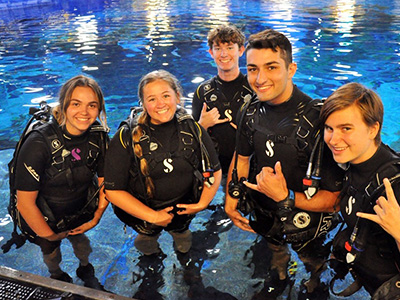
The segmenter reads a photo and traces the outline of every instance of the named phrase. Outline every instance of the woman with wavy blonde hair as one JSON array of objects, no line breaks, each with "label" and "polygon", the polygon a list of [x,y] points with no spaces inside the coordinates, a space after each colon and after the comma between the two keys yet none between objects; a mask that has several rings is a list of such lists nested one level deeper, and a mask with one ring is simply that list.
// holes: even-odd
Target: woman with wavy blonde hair
[{"label": "woman with wavy blonde hair", "polygon": [[[163,228],[173,236],[176,252],[185,253],[189,251],[192,243],[189,225],[195,214],[208,206],[216,193],[221,179],[221,172],[217,156],[211,140],[206,131],[191,118],[182,108],[178,108],[182,91],[177,79],[167,71],[158,70],[149,73],[142,78],[139,84],[138,93],[143,110],[140,114],[120,128],[112,139],[106,159],[106,191],[107,199],[114,204],[114,211],[121,220],[138,232],[135,242],[135,247],[145,255],[157,254],[161,252],[158,242],[158,238]],[[211,170],[207,173],[213,180],[199,183],[197,175],[203,172],[201,168],[205,160]],[[197,196],[199,188],[202,194]]]}]

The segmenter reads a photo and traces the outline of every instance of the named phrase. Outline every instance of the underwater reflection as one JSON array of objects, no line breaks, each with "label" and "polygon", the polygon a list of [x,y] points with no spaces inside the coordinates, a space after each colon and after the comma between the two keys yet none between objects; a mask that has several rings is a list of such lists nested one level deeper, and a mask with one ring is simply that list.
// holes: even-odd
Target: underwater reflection
[{"label": "underwater reflection", "polygon": [[[189,252],[185,254],[175,251],[179,264],[173,266],[175,273],[183,272],[183,283],[186,284],[188,289],[187,294],[187,299],[216,299],[229,300],[238,299],[228,293],[220,291],[215,287],[210,286],[206,287],[203,282],[201,272],[204,265],[207,260],[212,259],[213,254],[218,256],[218,251],[210,251],[210,249],[215,249],[220,240],[219,235],[223,232],[228,231],[233,225],[230,221],[228,225],[222,221],[228,219],[221,204],[208,207],[214,210],[209,219],[204,225],[206,229],[193,232],[193,242],[192,247]],[[165,280],[162,274],[165,268],[163,261],[168,256],[162,252],[161,254],[148,256],[141,255],[137,264],[138,271],[133,272],[133,283],[142,281],[133,297],[139,299],[151,299],[153,300],[164,299],[163,295],[160,293],[160,289],[165,285]]]}]

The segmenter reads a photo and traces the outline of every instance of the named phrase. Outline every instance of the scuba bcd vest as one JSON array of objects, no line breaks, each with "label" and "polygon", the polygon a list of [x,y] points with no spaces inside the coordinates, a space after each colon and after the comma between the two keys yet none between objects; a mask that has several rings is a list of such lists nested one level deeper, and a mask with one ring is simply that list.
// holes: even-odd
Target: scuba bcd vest
[{"label": "scuba bcd vest", "polygon": [[[87,174],[92,177],[91,184],[83,186],[87,191],[87,202],[79,211],[72,215],[66,215],[61,218],[56,218],[49,206],[49,201],[52,201],[52,191],[51,184],[58,181],[63,178],[68,183],[68,187],[82,192],[82,188],[78,182],[74,182],[71,169],[71,153],[66,149],[63,134],[57,122],[51,114],[51,108],[44,100],[40,105],[40,109],[31,108],[29,112],[32,116],[28,122],[17,144],[12,158],[8,165],[9,169],[9,177],[10,199],[8,207],[8,211],[14,223],[14,228],[11,239],[2,247],[4,253],[8,252],[13,244],[18,248],[22,246],[27,238],[34,238],[36,235],[29,227],[18,211],[17,207],[17,195],[15,185],[15,174],[18,157],[21,148],[30,133],[35,131],[42,135],[43,139],[46,143],[51,157],[51,164],[45,171],[45,176],[43,188],[39,192],[36,203],[48,224],[56,233],[75,228],[92,219],[95,211],[98,206],[98,198],[100,189],[95,174],[95,169],[97,165],[97,160],[100,153],[104,154],[108,145],[108,139],[107,130],[96,121],[90,128],[90,134],[88,140],[88,154],[86,158],[86,164],[82,167]],[[74,194],[68,194],[67,198],[73,198]],[[21,230],[21,235],[17,232],[17,228]]]},{"label": "scuba bcd vest", "polygon": [[[325,234],[335,227],[334,214],[303,211],[296,208],[288,209],[274,213],[264,209],[252,198],[251,193],[243,184],[244,178],[238,178],[236,169],[237,157],[236,153],[232,176],[232,180],[229,186],[230,195],[238,200],[238,207],[245,215],[250,214],[250,223],[255,231],[276,243],[287,242],[304,246],[310,241]],[[319,190],[321,164],[324,144],[319,128],[320,124],[315,122],[319,117],[319,112],[323,102],[317,99],[303,102],[297,108],[298,121],[295,128],[290,136],[274,134],[267,130],[259,124],[260,101],[253,96],[253,100],[242,107],[237,133],[244,126],[248,126],[247,137],[251,145],[254,143],[253,136],[255,131],[258,131],[275,143],[289,144],[296,147],[301,166],[307,169],[303,181],[303,191],[309,199]],[[256,166],[250,166],[249,180],[254,180]],[[260,222],[266,226],[258,226]],[[239,196],[234,197],[231,192]],[[251,164],[257,164],[254,160]],[[246,116],[246,123],[243,122]]]},{"label": "scuba bcd vest", "polygon": [[[154,209],[158,209],[179,203],[179,200],[187,196],[191,197],[191,203],[195,203],[199,201],[203,189],[203,185],[209,186],[214,183],[213,169],[208,151],[202,141],[200,127],[186,111],[184,108],[178,108],[175,114],[177,120],[179,145],[177,151],[173,153],[156,153],[158,146],[152,140],[148,133],[150,129],[146,124],[138,124],[138,120],[140,115],[144,110],[140,107],[131,108],[131,113],[127,120],[121,122],[119,127],[126,126],[130,133],[128,138],[122,138],[123,146],[131,151],[135,164],[135,168],[130,170],[131,180],[139,180],[143,191],[147,190],[145,186],[145,177],[140,170],[140,160],[144,158],[147,162],[150,170],[163,161],[166,157],[181,157],[187,161],[193,168],[194,185],[191,195],[181,195],[173,199],[159,203],[147,195],[147,193],[141,194],[134,193],[134,196],[148,206]],[[133,130],[137,126],[141,126],[143,133],[138,142],[142,150],[142,156],[138,158],[133,149],[135,145],[132,139]],[[114,212],[125,224],[130,225],[137,222],[134,217],[126,213],[117,207],[113,205]]]},{"label": "scuba bcd vest", "polygon": [[[229,124],[238,124],[237,113],[247,97],[251,98],[253,93],[248,83],[246,76],[240,73],[238,77],[232,81],[226,82],[221,80],[217,75],[198,86],[195,94],[202,106],[206,104],[208,112],[216,107],[220,115],[220,119],[227,119],[230,121],[210,126],[207,130],[214,144],[214,147],[218,153],[223,173],[227,173],[232,157],[235,144],[233,137],[235,134],[235,129]],[[201,117],[201,112],[200,111],[195,115],[196,119]]]},{"label": "scuba bcd vest", "polygon": [[222,90],[223,83],[220,82],[217,76],[216,76],[199,86],[196,92],[199,99],[204,101],[207,105],[208,109],[210,110],[215,107],[223,114],[223,117],[227,117],[231,119],[237,116],[232,116],[232,107],[233,103],[242,102],[248,94],[250,96],[254,93],[249,86],[246,77],[242,75],[243,79],[242,85],[240,94],[238,91],[234,96],[233,99],[227,99]]},{"label": "scuba bcd vest", "polygon": [[[333,253],[335,258],[332,263],[335,274],[330,283],[330,288],[332,293],[337,296],[347,297],[355,293],[362,287],[361,278],[354,267],[357,261],[363,256],[365,261],[360,264],[366,264],[365,260],[367,256],[363,254],[368,247],[367,238],[372,235],[376,236],[377,254],[381,257],[385,257],[396,262],[400,267],[400,255],[393,238],[387,239],[382,237],[383,229],[373,230],[371,221],[358,217],[354,226],[343,229],[344,222],[335,237],[333,244]],[[388,147],[393,156],[392,160],[380,166],[371,178],[363,191],[357,191],[350,185],[345,185],[342,194],[344,196],[361,198],[362,203],[360,212],[363,212],[375,214],[373,208],[376,204],[376,200],[381,196],[386,196],[385,187],[383,183],[383,178],[388,178],[391,185],[400,183],[400,155]],[[337,279],[343,279],[349,271],[351,272],[356,281],[340,292],[334,291],[334,286]],[[347,176],[344,181],[349,183],[352,179]],[[374,264],[372,257],[369,264]],[[398,286],[397,292],[400,287]]]}]

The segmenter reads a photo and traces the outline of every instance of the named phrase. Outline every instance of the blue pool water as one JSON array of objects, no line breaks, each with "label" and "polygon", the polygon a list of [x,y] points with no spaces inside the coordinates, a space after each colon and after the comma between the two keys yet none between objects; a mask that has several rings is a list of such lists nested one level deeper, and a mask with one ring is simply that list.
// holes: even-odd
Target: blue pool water
[{"label": "blue pool water", "polygon": [[[191,95],[200,82],[215,75],[216,69],[207,51],[206,35],[214,25],[230,22],[243,29],[246,35],[271,27],[285,33],[293,43],[295,60],[299,66],[294,81],[304,91],[314,97],[327,97],[334,89],[347,82],[356,81],[376,90],[381,96],[385,105],[385,119],[383,127],[383,141],[400,151],[398,117],[400,110],[399,91],[400,1],[361,0],[285,0],[225,0],[215,1],[193,0],[119,0],[69,0],[0,0],[0,173],[0,244],[9,238],[12,228],[6,208],[8,197],[7,163],[11,158],[12,150],[27,119],[27,108],[44,100],[54,104],[61,84],[74,75],[82,73],[92,76],[101,84],[106,97],[108,120],[113,135],[121,120],[127,116],[130,107],[137,104],[137,85],[141,76],[151,70],[163,68],[173,73],[180,79],[185,92],[185,106],[190,109]],[[171,236],[161,235],[161,245],[166,256],[159,262],[145,262],[133,247],[134,232],[128,228],[125,233],[122,224],[108,208],[99,226],[89,232],[94,250],[91,259],[99,279],[109,291],[129,297],[148,291],[155,292],[146,299],[185,299],[197,294],[199,299],[250,299],[262,288],[269,257],[261,240],[232,226],[222,210],[223,193],[220,189],[210,208],[198,214],[193,222],[194,242],[191,268],[183,268],[173,250]],[[0,256],[0,264],[32,273],[48,276],[37,247],[27,244],[21,248]],[[297,299],[300,281],[308,275],[294,253],[292,260],[299,264],[293,277],[294,283],[292,290],[287,289],[281,298]],[[73,274],[78,264],[66,242],[64,246],[63,268],[72,275],[78,284],[82,284]],[[347,299],[365,299],[368,295],[362,290]],[[200,282],[194,284],[187,283],[189,275]],[[322,278],[327,281],[331,275],[329,268]],[[331,294],[330,299],[338,299]]]}]

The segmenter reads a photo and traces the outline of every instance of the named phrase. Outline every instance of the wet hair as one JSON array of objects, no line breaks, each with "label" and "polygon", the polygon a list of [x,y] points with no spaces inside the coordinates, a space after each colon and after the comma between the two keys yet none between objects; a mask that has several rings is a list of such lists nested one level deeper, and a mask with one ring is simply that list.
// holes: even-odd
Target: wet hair
[{"label": "wet hair", "polygon": [[93,79],[83,75],[79,75],[70,79],[62,86],[60,90],[59,95],[58,105],[52,109],[53,115],[59,124],[62,126],[66,124],[66,111],[69,106],[71,101],[71,97],[73,92],[76,87],[88,87],[92,89],[96,95],[99,102],[99,113],[98,117],[104,129],[108,129],[107,124],[105,106],[105,102],[103,94],[101,89],[97,82]]},{"label": "wet hair", "polygon": [[292,52],[292,46],[290,42],[287,37],[283,34],[272,29],[267,29],[260,32],[249,36],[245,51],[252,49],[271,49],[275,52],[278,52],[280,49],[280,55],[285,62],[287,69],[293,61]]},{"label": "wet hair", "polygon": [[[143,156],[143,152],[139,142],[141,138],[145,133],[143,129],[143,124],[148,124],[150,121],[150,117],[147,112],[143,110],[138,119],[138,123],[133,130],[132,134],[133,144],[133,149],[134,153],[140,160],[140,168],[141,172],[145,178],[146,190],[147,195],[151,198],[154,196],[154,191],[155,189],[154,184],[150,176],[148,162]],[[138,86],[138,97],[143,106],[144,99],[143,98],[143,90],[146,85],[153,82],[157,80],[162,80],[168,83],[175,92],[178,98],[183,94],[181,86],[178,80],[175,76],[168,72],[164,70],[157,70],[149,73],[142,77]]]},{"label": "wet hair", "polygon": [[228,43],[238,44],[239,48],[243,46],[244,46],[245,40],[245,35],[238,28],[233,25],[221,25],[217,27],[212,29],[209,33],[207,37],[208,45],[210,49],[212,49],[214,44],[218,45],[226,43],[230,44]]},{"label": "wet hair", "polygon": [[362,117],[367,126],[371,127],[378,122],[379,124],[379,129],[375,139],[375,144],[379,145],[381,141],[381,137],[380,133],[382,127],[384,111],[382,100],[374,91],[358,83],[349,83],[340,87],[329,96],[325,101],[320,113],[321,120],[325,125],[326,120],[332,113],[349,107],[355,105],[360,109]]}]

